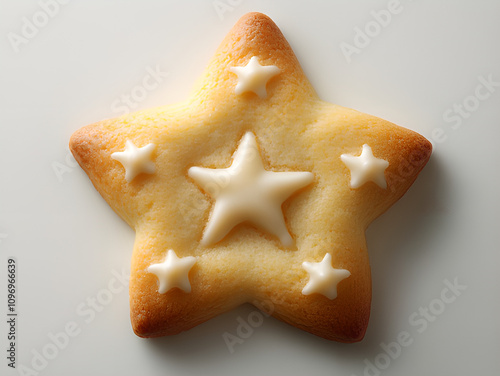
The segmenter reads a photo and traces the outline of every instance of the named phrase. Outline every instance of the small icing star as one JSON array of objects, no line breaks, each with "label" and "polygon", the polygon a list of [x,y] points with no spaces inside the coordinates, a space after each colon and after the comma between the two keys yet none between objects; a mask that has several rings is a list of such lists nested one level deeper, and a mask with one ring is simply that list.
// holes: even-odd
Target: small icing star
[{"label": "small icing star", "polygon": [[155,145],[151,143],[141,148],[137,148],[129,139],[126,143],[125,151],[112,153],[111,158],[112,158],[120,162],[126,170],[125,176],[126,182],[131,182],[135,177],[141,173],[146,173],[151,174],[155,173],[155,166],[151,159],[151,155],[155,148]]},{"label": "small icing star", "polygon": [[148,267],[148,272],[156,275],[159,280],[159,285],[158,292],[161,294],[165,293],[171,289],[176,287],[188,293],[191,293],[191,287],[188,276],[190,270],[196,262],[196,258],[192,256],[179,258],[173,250],[169,250],[164,262],[159,264],[154,264]]},{"label": "small icing star", "polygon": [[347,154],[342,154],[341,159],[351,172],[351,179],[350,184],[352,188],[358,188],[370,181],[374,182],[381,188],[386,189],[387,185],[384,173],[385,169],[389,166],[389,162],[385,160],[374,157],[371,147],[364,143],[361,155],[357,157]]},{"label": "small icing star", "polygon": [[280,69],[275,66],[263,66],[259,64],[257,56],[253,56],[245,67],[231,67],[230,71],[238,75],[238,84],[236,85],[235,92],[238,95],[251,90],[261,98],[267,98],[266,84],[271,78],[280,73]]},{"label": "small icing star", "polygon": [[285,200],[297,190],[310,184],[313,179],[313,174],[309,172],[275,172],[265,170],[258,149],[254,133],[246,132],[237,150],[231,167],[224,169],[216,169],[193,167],[189,168],[188,175],[216,200],[211,216],[205,230],[201,243],[206,246],[216,243],[225,237],[233,227],[245,221],[249,221],[278,237],[283,245],[287,247],[292,246],[294,242],[286,227],[281,206]]},{"label": "small icing star", "polygon": [[303,268],[309,273],[310,277],[309,281],[303,289],[301,294],[308,295],[318,293],[323,295],[332,300],[337,297],[337,284],[344,279],[349,277],[351,274],[348,270],[342,269],[336,269],[332,267],[332,257],[330,253],[327,253],[321,262],[317,263],[305,262],[302,263]]}]

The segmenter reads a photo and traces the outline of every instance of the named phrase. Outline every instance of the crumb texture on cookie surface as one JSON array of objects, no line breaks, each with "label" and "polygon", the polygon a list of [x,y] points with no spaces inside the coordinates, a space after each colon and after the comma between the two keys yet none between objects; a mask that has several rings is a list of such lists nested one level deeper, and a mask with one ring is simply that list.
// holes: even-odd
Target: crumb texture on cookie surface
[{"label": "crumb texture on cookie surface", "polygon": [[[371,277],[364,233],[368,225],[406,192],[430,157],[431,145],[423,136],[382,119],[321,101],[308,81],[287,41],[270,18],[260,13],[248,13],[234,26],[216,52],[190,98],[180,103],[130,114],[93,124],[76,131],[70,142],[71,151],[104,199],[136,232],[130,283],[131,322],[135,333],[142,337],[154,337],[179,333],[246,302],[272,302],[272,316],[319,336],[344,343],[362,340],[368,323],[371,299]],[[235,177],[242,171],[232,170],[241,142],[249,133],[255,141],[253,158],[258,158],[265,173],[294,177],[303,176],[305,180],[285,195],[271,189],[280,209],[273,212],[280,222],[280,232],[270,230],[265,218],[260,218],[258,208],[267,203],[246,201],[244,215],[222,212],[234,219],[231,225],[207,242],[203,241],[221,193],[239,187]],[[139,148],[154,144],[154,148],[144,161],[154,164],[127,179],[127,168],[112,156],[125,151],[128,141]],[[251,90],[235,91],[241,80],[234,67],[247,67],[255,57],[260,66],[277,68],[258,78]],[[183,275],[165,268],[159,273],[170,288],[161,288],[159,278],[150,268],[166,262],[168,250],[174,250],[177,258],[186,261]],[[375,167],[362,174],[362,157],[368,144]],[[203,182],[202,171],[227,171]],[[326,270],[327,275],[307,289],[313,275],[320,275]],[[240,201],[251,200],[255,195],[248,193]],[[253,164],[241,163],[239,167],[252,168]],[[263,174],[249,174],[253,180]],[[256,179],[255,184],[268,184]]]}]

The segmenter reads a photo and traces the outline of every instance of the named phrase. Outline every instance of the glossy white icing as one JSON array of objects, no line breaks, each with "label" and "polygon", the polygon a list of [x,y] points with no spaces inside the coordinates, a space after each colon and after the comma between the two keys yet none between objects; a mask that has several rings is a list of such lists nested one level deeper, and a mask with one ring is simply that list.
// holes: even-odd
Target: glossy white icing
[{"label": "glossy white icing", "polygon": [[141,148],[137,148],[130,140],[126,141],[125,151],[121,152],[115,152],[111,154],[111,158],[115,159],[121,163],[125,169],[125,180],[130,183],[135,177],[141,173],[146,173],[151,174],[155,173],[155,166],[151,159],[151,155],[155,148],[155,145],[151,143]]},{"label": "glossy white icing", "polygon": [[159,283],[158,293],[163,294],[173,288],[178,288],[188,293],[191,293],[191,286],[188,275],[190,270],[196,262],[196,257],[190,256],[179,258],[173,250],[169,250],[165,259],[162,263],[152,265],[147,268],[148,272],[154,274],[158,277]]},{"label": "glossy white icing", "polygon": [[344,279],[349,277],[351,274],[348,270],[342,269],[336,269],[332,267],[332,257],[330,253],[327,253],[321,262],[303,262],[302,265],[305,270],[309,273],[309,281],[303,289],[301,294],[308,295],[318,293],[323,295],[332,300],[337,297],[337,284]]},{"label": "glossy white icing", "polygon": [[374,157],[371,147],[364,143],[361,155],[357,157],[349,154],[342,154],[341,159],[350,170],[351,176],[350,184],[351,188],[358,188],[370,181],[374,182],[381,188],[386,189],[387,185],[384,172],[389,165],[388,161]]},{"label": "glossy white icing", "polygon": [[246,66],[236,67],[230,67],[230,71],[238,75],[238,82],[235,89],[235,93],[239,95],[245,92],[250,91],[255,93],[261,98],[266,98],[267,96],[266,86],[269,79],[280,73],[280,69],[275,66],[261,66],[257,57],[253,56]]},{"label": "glossy white icing", "polygon": [[214,169],[198,167],[191,167],[187,174],[215,200],[215,204],[202,238],[201,244],[207,246],[214,244],[225,237],[231,229],[240,223],[248,221],[273,235],[278,237],[283,245],[287,247],[292,246],[294,242],[286,227],[281,206],[295,191],[310,184],[315,176],[309,172],[275,172],[265,170],[262,161],[254,134],[248,131],[244,136],[234,156],[233,164],[228,168],[222,169]]}]

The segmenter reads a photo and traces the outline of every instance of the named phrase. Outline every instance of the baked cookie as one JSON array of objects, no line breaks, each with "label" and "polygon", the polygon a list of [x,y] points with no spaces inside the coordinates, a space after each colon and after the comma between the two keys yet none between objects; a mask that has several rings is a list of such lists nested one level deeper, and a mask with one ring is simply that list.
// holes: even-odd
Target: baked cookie
[{"label": "baked cookie", "polygon": [[130,280],[131,321],[135,333],[143,338],[177,334],[247,302],[263,307],[274,317],[321,337],[342,342],[354,342],[362,339],[368,323],[371,299],[371,278],[365,236],[366,227],[406,192],[430,157],[432,145],[421,135],[381,119],[321,101],[308,81],[290,47],[273,21],[263,14],[251,13],[241,18],[222,43],[190,98],[178,104],[138,112],[87,126],[74,133],[70,142],[71,151],[104,199],[136,232]]}]

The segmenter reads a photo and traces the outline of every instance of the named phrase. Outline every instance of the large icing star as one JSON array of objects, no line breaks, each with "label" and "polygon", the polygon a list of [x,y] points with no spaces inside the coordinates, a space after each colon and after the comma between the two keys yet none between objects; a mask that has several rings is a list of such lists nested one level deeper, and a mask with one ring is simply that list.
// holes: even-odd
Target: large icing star
[{"label": "large icing star", "polygon": [[188,273],[196,262],[196,258],[191,256],[179,258],[173,250],[169,250],[163,263],[158,264],[154,264],[148,267],[148,272],[155,274],[159,281],[158,293],[163,294],[174,288],[178,288],[188,293],[191,293],[191,286],[189,280]]},{"label": "large icing star", "polygon": [[332,267],[332,256],[328,252],[320,263],[303,262],[302,267],[309,273],[310,277],[309,281],[301,292],[305,295],[309,295],[314,293],[318,293],[323,295],[330,299],[335,299],[337,296],[337,286],[339,282],[351,275],[350,271],[343,269],[336,269]]},{"label": "large icing star", "polygon": [[[364,231],[375,218],[385,211],[407,191],[429,158],[432,146],[422,136],[384,120],[320,100],[301,68],[291,48],[275,24],[265,15],[251,12],[239,21],[224,40],[189,98],[183,102],[102,121],[79,130],[72,136],[70,147],[75,157],[106,201],[136,232],[130,280],[131,319],[134,332],[143,337],[177,334],[246,302],[271,308],[272,316],[325,338],[346,342],[359,341],[364,335],[368,322],[371,298],[370,269]],[[184,257],[196,257],[196,267],[189,271],[190,294],[175,288],[162,295],[156,276],[148,271],[169,248]],[[358,156],[363,144],[370,145],[377,158],[390,163],[384,171],[387,190],[370,183],[354,190],[350,185],[351,173],[340,155]],[[111,154],[122,150],[127,140],[133,140],[136,145],[156,144],[153,160],[156,171],[129,183],[134,174],[125,179]],[[302,294],[309,291],[312,277],[302,263],[320,259],[331,254],[331,264],[349,271],[351,275],[340,283],[337,298],[331,299],[321,293]],[[241,77],[241,71],[259,62],[265,68],[274,66],[281,72],[269,79],[276,69],[249,81]],[[236,80],[245,88],[252,91],[243,96],[235,92]],[[294,239],[295,247],[283,247],[290,242],[290,236]],[[328,266],[329,258],[318,264]]]},{"label": "large icing star", "polygon": [[313,174],[309,172],[274,172],[265,170],[260,156],[254,134],[248,131],[243,138],[239,147],[236,152],[232,166],[226,169],[214,169],[195,167],[189,168],[189,175],[216,200],[213,211],[201,241],[201,245],[211,245],[222,239],[235,226],[245,221],[249,221],[278,237],[283,245],[287,247],[291,246],[295,243],[287,230],[281,207],[284,201],[294,192],[312,182]]},{"label": "large icing star", "polygon": [[361,155],[357,157],[347,154],[342,154],[341,159],[350,170],[351,174],[351,179],[350,183],[352,188],[357,188],[370,181],[374,182],[380,187],[386,189],[387,185],[384,172],[389,165],[388,161],[374,157],[371,147],[364,143]]},{"label": "large icing star", "polygon": [[269,80],[280,72],[279,68],[275,66],[261,66],[257,57],[253,56],[245,67],[231,67],[230,71],[238,75],[238,83],[235,88],[235,93],[240,94],[249,91],[253,92],[261,98],[266,98],[267,96],[266,85]]},{"label": "large icing star", "polygon": [[113,152],[110,157],[120,162],[125,167],[125,178],[127,182],[131,182],[135,177],[141,173],[153,174],[155,171],[155,166],[151,159],[151,155],[155,148],[155,145],[151,143],[138,149],[130,140],[126,140],[125,151],[121,152]]}]

